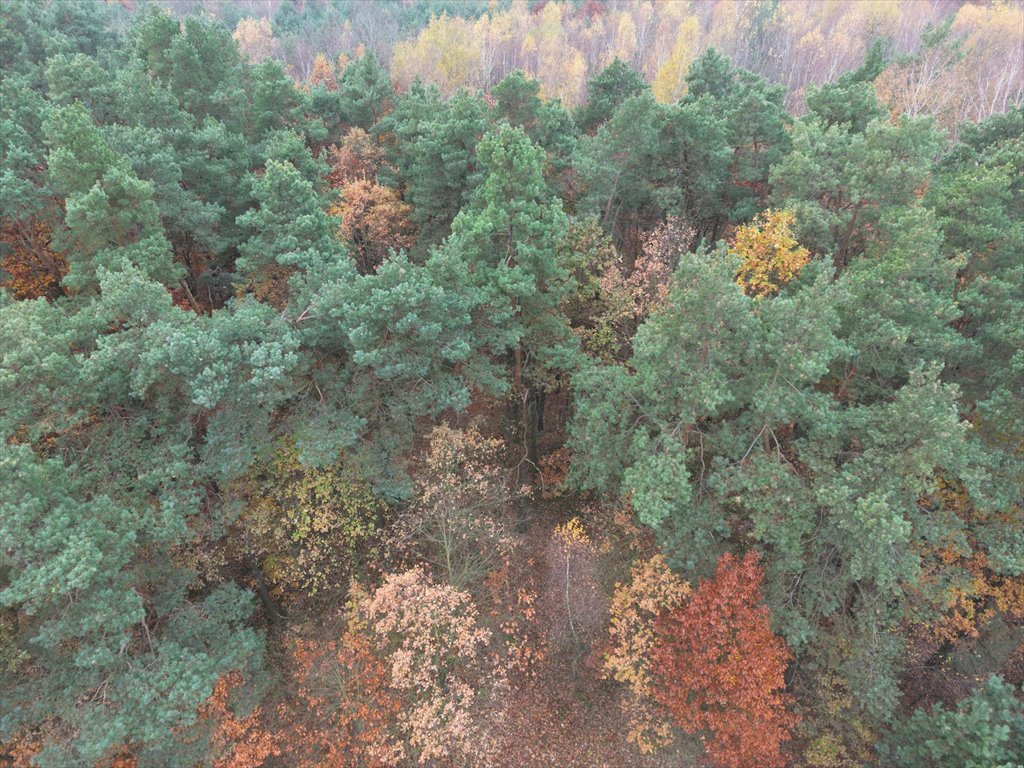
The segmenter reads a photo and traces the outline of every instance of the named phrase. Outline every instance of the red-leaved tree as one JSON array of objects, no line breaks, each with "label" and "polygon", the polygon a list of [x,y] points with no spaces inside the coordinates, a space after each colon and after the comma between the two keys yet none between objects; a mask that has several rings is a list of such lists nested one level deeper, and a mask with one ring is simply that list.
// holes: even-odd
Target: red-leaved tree
[{"label": "red-leaved tree", "polygon": [[784,691],[784,672],[791,653],[784,641],[772,634],[768,610],[762,603],[761,584],[763,575],[756,552],[749,552],[741,562],[728,553],[719,560],[714,578],[702,582],[687,602],[662,616],[656,625],[657,642],[653,652],[654,695],[684,731],[703,735],[708,758],[723,768],[772,768],[786,765],[781,746],[797,721],[787,708],[787,696]]}]

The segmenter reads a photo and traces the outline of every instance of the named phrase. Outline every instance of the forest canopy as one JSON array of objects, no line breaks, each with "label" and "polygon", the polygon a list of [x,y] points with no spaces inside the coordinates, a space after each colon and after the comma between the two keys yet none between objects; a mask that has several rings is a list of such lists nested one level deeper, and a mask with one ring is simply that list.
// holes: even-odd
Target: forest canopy
[{"label": "forest canopy", "polygon": [[575,1],[136,0],[6,0],[0,17],[0,766],[66,768],[393,768],[414,767],[1014,768],[1024,763],[1024,12],[1021,2]]}]

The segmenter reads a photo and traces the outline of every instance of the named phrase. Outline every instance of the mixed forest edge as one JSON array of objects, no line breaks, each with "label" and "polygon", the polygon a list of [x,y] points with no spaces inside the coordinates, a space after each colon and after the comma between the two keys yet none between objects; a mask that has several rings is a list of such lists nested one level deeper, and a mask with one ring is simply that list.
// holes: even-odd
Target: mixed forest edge
[{"label": "mixed forest edge", "polygon": [[0,765],[15,768],[453,768],[543,766],[637,768],[1020,768],[1024,763],[1024,52],[1021,2],[432,2],[6,0],[0,11]]}]

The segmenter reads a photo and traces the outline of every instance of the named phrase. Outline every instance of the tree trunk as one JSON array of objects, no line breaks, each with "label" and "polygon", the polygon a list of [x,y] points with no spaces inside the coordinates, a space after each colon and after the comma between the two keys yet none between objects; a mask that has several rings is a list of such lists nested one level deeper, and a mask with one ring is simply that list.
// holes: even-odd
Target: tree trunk
[{"label": "tree trunk", "polygon": [[265,578],[261,568],[254,562],[250,561],[249,566],[255,578],[258,593],[271,625],[277,625],[285,615],[278,607],[274,601],[267,588]]}]

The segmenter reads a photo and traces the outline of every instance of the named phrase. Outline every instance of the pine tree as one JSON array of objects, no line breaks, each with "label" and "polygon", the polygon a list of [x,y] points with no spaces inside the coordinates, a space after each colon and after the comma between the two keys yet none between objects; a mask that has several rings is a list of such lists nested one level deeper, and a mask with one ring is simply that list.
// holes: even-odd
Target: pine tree
[{"label": "pine tree", "polygon": [[536,434],[542,423],[542,390],[558,368],[568,365],[568,328],[558,308],[567,276],[558,262],[556,248],[567,221],[560,201],[551,197],[543,178],[544,151],[533,145],[521,129],[503,125],[488,133],[478,146],[478,158],[484,170],[484,178],[467,207],[458,214],[441,258],[465,265],[472,289],[484,294],[500,316],[507,317],[510,332],[517,340],[511,349],[513,403],[517,413],[524,458],[537,462]]},{"label": "pine tree", "polygon": [[368,131],[389,111],[394,93],[394,89],[388,72],[382,67],[373,53],[367,53],[362,56],[349,62],[339,77],[338,106],[342,120],[347,125],[361,128]]},{"label": "pine tree", "polygon": [[587,84],[587,101],[576,111],[576,122],[580,130],[585,133],[592,133],[603,123],[610,119],[619,107],[629,98],[649,91],[649,87],[638,72],[620,59],[616,59]]}]

